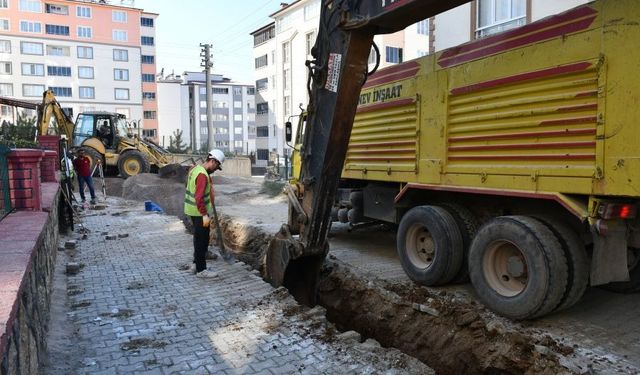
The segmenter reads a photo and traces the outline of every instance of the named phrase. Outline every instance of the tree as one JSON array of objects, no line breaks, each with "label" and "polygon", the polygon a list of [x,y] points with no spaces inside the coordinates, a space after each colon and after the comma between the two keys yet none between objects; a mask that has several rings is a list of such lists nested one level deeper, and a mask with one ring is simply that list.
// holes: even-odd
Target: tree
[{"label": "tree", "polygon": [[187,148],[182,139],[183,133],[183,131],[179,129],[176,129],[173,134],[174,135],[170,136],[168,151],[174,153],[181,154],[186,152]]}]

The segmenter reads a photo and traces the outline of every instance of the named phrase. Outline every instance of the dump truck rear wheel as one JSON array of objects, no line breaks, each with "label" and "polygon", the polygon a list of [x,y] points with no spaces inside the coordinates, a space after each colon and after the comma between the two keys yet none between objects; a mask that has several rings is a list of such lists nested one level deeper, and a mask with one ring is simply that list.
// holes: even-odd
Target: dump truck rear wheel
[{"label": "dump truck rear wheel", "polygon": [[602,286],[603,289],[618,293],[631,293],[640,292],[640,249],[628,248],[628,254],[629,272],[630,280],[625,282],[615,282],[607,284]]},{"label": "dump truck rear wheel", "polygon": [[463,206],[453,203],[444,203],[440,205],[451,214],[457,224],[461,234],[463,242],[463,258],[461,268],[452,280],[453,283],[464,283],[469,280],[468,267],[468,254],[469,248],[474,237],[477,232],[479,225],[478,220],[472,212]]},{"label": "dump truck rear wheel", "polygon": [[504,316],[518,320],[538,317],[550,312],[559,305],[565,292],[568,274],[566,260],[561,246],[552,231],[539,221],[529,217],[519,216],[504,216],[493,219],[480,228],[472,243],[469,254],[470,279],[481,301],[492,310]]},{"label": "dump truck rear wheel", "polygon": [[433,206],[419,206],[413,208],[405,214],[400,223],[397,236],[397,248],[404,271],[413,281],[427,286],[443,284],[449,282],[457,273],[461,266],[463,254],[463,243],[459,228],[451,214],[441,207]]},{"label": "dump truck rear wheel", "polygon": [[588,285],[590,270],[590,262],[586,252],[585,245],[579,235],[565,223],[555,218],[546,216],[536,217],[553,232],[563,248],[564,254],[567,260],[568,274],[567,288],[561,302],[556,309],[556,311],[564,310],[572,306],[580,300],[584,293]]},{"label": "dump truck rear wheel", "polygon": [[150,166],[143,154],[138,151],[128,151],[120,155],[118,162],[118,167],[120,174],[123,178],[127,178],[136,175],[140,173],[148,173],[150,169]]}]

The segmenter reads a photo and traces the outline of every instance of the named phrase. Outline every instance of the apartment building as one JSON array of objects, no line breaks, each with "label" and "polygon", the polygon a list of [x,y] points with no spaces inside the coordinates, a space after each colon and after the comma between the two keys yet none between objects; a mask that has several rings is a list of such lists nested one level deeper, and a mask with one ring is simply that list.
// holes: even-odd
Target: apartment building
[{"label": "apartment building", "polygon": [[[73,117],[83,111],[100,110],[118,112],[126,115],[129,120],[141,124],[145,136],[158,141],[156,72],[155,55],[155,26],[158,15],[126,5],[126,1],[111,2],[105,1],[47,0],[0,0],[0,95],[39,102],[45,89],[52,89],[65,111]],[[11,108],[2,108],[0,114],[10,121],[14,115]]]},{"label": "apartment building", "polygon": [[[264,26],[251,33],[254,39],[255,76],[257,93],[256,101],[258,108],[265,108],[257,116],[257,126],[262,127],[268,126],[268,132],[262,132],[257,141],[259,153],[263,156],[268,153],[274,161],[274,155],[286,155],[288,147],[284,143],[283,127],[285,122],[298,113],[300,105],[306,107],[309,98],[306,87],[307,69],[304,61],[310,58],[310,52],[316,38],[321,4],[321,0],[298,0],[288,4],[283,3],[281,9],[270,15],[274,22]],[[375,36],[374,40],[380,51],[380,68],[400,63],[480,38],[526,24],[588,2],[590,0],[476,0],[412,25],[401,31],[391,34]],[[369,67],[373,68],[377,56],[372,52],[369,58]]]},{"label": "apartment building", "polygon": [[[233,82],[229,79],[217,74],[211,74],[212,87],[213,125],[215,130],[214,139],[216,147],[226,152],[248,155],[255,151],[256,129],[255,123],[256,117],[255,87],[251,84],[245,84]],[[192,149],[207,150],[208,135],[206,97],[206,83],[205,72],[185,72],[182,77],[183,78],[181,98],[187,98],[189,132],[184,134],[185,141],[189,139],[189,144]],[[164,109],[160,117],[164,117]],[[164,118],[162,122],[164,128]]]},{"label": "apartment building", "polygon": [[[256,103],[257,109],[256,124],[258,128],[256,165],[266,165],[269,161],[276,162],[278,157],[288,156],[290,148],[285,143],[283,131],[285,121],[291,121],[295,124],[302,108],[306,108],[308,101],[306,60],[311,58],[311,49],[315,43],[320,14],[321,0],[299,0],[282,6],[279,10],[269,16],[275,21],[253,31],[256,87]],[[379,35],[374,38],[380,49],[380,68],[425,55],[429,52],[429,21],[425,20],[402,31],[389,35]],[[375,54],[370,55],[370,65],[375,65]]]}]

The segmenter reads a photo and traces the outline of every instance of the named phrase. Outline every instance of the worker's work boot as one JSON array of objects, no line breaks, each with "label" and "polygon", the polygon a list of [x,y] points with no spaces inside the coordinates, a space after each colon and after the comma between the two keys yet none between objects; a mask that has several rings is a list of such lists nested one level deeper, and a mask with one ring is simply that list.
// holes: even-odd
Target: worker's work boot
[{"label": "worker's work boot", "polygon": [[201,278],[215,278],[219,276],[217,273],[209,269],[206,269],[196,274],[196,277]]},{"label": "worker's work boot", "polygon": [[96,199],[91,199],[90,202],[91,205],[95,205],[96,203]]}]

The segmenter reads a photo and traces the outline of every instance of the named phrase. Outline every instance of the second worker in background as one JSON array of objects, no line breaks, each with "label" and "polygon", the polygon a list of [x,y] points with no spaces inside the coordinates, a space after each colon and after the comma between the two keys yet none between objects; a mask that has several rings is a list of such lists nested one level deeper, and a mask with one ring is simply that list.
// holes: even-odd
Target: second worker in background
[{"label": "second worker in background", "polygon": [[213,211],[214,191],[213,184],[210,175],[217,170],[222,170],[221,166],[225,159],[224,153],[221,150],[215,149],[208,153],[207,160],[201,165],[197,165],[190,170],[187,181],[184,204],[184,213],[190,217],[193,225],[194,231],[193,235],[195,272],[197,277],[210,278],[219,276],[214,272],[207,269],[206,260],[206,255],[209,243],[209,228],[210,220],[209,213]]}]

